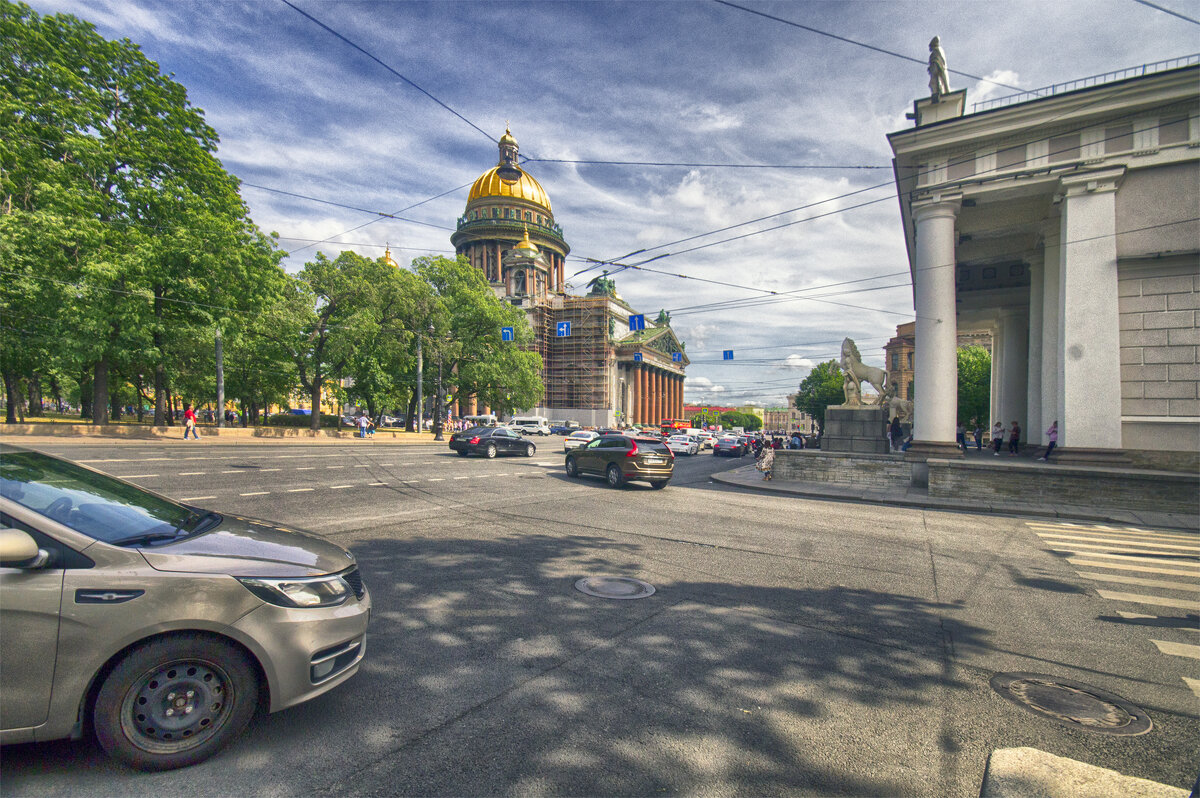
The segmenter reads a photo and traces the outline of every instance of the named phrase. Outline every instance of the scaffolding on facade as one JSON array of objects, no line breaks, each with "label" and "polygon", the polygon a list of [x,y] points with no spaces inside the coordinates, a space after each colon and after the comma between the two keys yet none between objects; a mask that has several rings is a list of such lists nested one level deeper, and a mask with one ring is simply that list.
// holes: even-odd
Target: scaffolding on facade
[{"label": "scaffolding on facade", "polygon": [[[610,384],[615,362],[615,352],[610,343],[608,296],[562,296],[543,316],[542,338],[545,343],[544,363],[545,405],[550,408],[603,410],[611,407]],[[570,322],[570,336],[557,336],[557,325],[562,322]]]}]

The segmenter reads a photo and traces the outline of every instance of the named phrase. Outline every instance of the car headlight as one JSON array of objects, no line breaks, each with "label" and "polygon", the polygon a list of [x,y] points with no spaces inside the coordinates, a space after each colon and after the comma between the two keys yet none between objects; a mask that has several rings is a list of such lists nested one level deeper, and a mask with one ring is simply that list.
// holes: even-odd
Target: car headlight
[{"label": "car headlight", "polygon": [[335,575],[307,578],[260,578],[236,577],[245,587],[262,600],[278,606],[293,608],[304,608],[337,606],[344,602],[351,593],[351,588],[342,577]]}]

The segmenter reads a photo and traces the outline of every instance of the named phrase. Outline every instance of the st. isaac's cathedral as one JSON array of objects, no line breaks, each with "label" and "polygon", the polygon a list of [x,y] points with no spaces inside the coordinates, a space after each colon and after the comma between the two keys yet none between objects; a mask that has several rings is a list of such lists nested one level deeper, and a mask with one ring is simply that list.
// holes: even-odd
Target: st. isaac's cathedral
[{"label": "st. isaac's cathedral", "polygon": [[[566,293],[565,260],[570,250],[560,226],[555,222],[550,199],[538,181],[518,164],[518,143],[507,128],[499,143],[499,162],[475,181],[451,239],[457,253],[483,272],[498,297],[524,310],[535,335],[536,350],[542,356],[545,393],[541,406],[529,409],[532,414],[594,426],[621,424],[657,424],[664,419],[682,417],[684,369],[689,361],[665,314],[646,319],[645,330],[629,330],[629,317],[638,313],[617,294],[612,280],[604,277],[592,281],[590,293],[580,296]],[[460,415],[472,415],[488,411],[471,400],[459,403]],[[561,335],[564,321],[569,325],[569,335]]]}]

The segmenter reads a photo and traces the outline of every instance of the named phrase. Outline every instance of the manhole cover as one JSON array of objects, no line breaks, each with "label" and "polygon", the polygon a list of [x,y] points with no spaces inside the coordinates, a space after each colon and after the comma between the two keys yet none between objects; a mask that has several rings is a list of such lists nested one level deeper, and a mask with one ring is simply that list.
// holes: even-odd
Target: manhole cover
[{"label": "manhole cover", "polygon": [[1001,673],[994,675],[990,681],[992,688],[1004,698],[1028,711],[1074,727],[1109,734],[1130,736],[1144,734],[1152,729],[1152,722],[1145,712],[1119,697],[1089,685],[1034,673]]},{"label": "manhole cover", "polygon": [[610,576],[596,576],[579,579],[575,584],[576,589],[586,594],[597,597],[611,599],[639,599],[648,597],[655,593],[655,588],[650,584],[640,580],[628,577]]}]

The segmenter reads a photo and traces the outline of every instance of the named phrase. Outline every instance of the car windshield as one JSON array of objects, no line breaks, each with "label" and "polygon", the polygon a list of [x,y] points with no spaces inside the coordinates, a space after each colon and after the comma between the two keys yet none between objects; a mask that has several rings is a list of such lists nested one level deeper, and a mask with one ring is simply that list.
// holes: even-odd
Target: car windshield
[{"label": "car windshield", "polygon": [[654,453],[662,453],[669,452],[668,447],[661,442],[653,439],[641,438],[640,437],[635,440],[639,448],[644,451]]},{"label": "car windshield", "polygon": [[685,443],[690,443],[691,441],[687,436],[677,435],[670,438],[671,441]]},{"label": "car windshield", "polygon": [[6,451],[0,456],[0,496],[92,538],[110,543],[121,541],[141,543],[159,539],[171,539],[198,531],[208,516],[129,484],[71,463],[34,452]]},{"label": "car windshield", "polygon": [[590,439],[594,435],[590,432],[574,432],[576,433],[571,433],[568,437],[575,439]]}]

